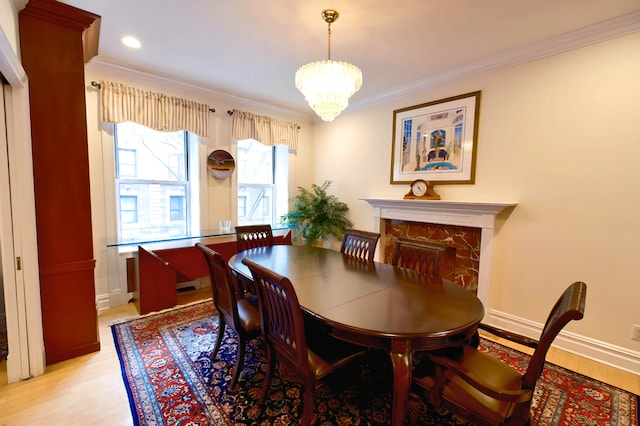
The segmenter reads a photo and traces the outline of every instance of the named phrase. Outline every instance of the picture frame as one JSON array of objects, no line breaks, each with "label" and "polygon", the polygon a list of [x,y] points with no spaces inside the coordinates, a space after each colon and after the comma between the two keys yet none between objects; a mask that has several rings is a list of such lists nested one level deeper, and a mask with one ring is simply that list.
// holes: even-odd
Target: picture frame
[{"label": "picture frame", "polygon": [[393,127],[390,184],[408,184],[419,178],[435,184],[474,184],[475,178],[479,110],[481,90],[400,109],[393,111]]}]

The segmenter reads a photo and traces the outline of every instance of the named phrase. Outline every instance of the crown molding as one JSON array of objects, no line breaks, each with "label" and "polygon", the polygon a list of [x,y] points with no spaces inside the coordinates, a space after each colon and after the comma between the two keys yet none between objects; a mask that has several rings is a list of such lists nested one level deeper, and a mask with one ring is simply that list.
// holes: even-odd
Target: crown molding
[{"label": "crown molding", "polygon": [[355,111],[399,99],[437,87],[486,74],[558,54],[640,31],[640,10],[631,13],[607,20],[537,43],[522,47],[503,54],[490,57],[470,64],[463,68],[451,70],[406,84],[372,97],[350,103],[348,111]]}]

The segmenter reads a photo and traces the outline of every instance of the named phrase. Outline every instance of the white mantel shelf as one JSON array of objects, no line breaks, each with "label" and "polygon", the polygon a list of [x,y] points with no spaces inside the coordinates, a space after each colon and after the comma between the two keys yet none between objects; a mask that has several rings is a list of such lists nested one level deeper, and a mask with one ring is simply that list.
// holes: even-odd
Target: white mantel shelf
[{"label": "white mantel shelf", "polygon": [[510,202],[447,201],[441,200],[382,199],[372,198],[360,198],[373,206],[374,229],[377,233],[383,230],[382,222],[389,219],[481,228],[481,241],[478,278],[478,296],[484,305],[486,311],[489,307],[490,272],[495,221],[495,217],[505,209],[515,207],[518,203]]},{"label": "white mantel shelf", "polygon": [[360,198],[374,207],[374,216],[386,219],[394,219],[474,227],[483,228],[493,228],[495,221],[495,216],[505,209],[516,206],[518,203],[507,202],[448,201],[438,200],[385,199],[367,198]]}]

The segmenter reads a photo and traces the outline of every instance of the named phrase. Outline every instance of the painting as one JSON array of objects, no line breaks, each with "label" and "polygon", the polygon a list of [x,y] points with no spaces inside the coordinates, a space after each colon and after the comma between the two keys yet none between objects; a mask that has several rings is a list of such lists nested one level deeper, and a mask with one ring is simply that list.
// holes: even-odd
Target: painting
[{"label": "painting", "polygon": [[417,179],[423,179],[435,184],[474,184],[475,176],[479,108],[481,91],[474,92],[400,109],[393,111],[393,127],[390,184],[408,184]]},{"label": "painting", "polygon": [[225,179],[231,176],[235,168],[235,161],[232,155],[226,151],[222,150],[216,150],[211,152],[207,160],[207,166],[210,174],[218,179]]}]

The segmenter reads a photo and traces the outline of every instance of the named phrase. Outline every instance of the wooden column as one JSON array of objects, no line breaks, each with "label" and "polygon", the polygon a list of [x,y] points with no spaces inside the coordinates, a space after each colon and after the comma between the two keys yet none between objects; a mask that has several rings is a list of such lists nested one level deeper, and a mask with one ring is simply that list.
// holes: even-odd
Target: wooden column
[{"label": "wooden column", "polygon": [[97,15],[51,0],[31,0],[19,14],[20,43],[22,63],[29,79],[35,202],[43,329],[47,365],[100,349],[96,310],[94,274],[95,264],[93,253],[84,70],[85,63],[97,54],[100,19]]}]

